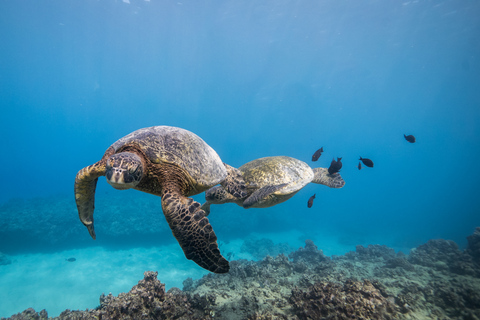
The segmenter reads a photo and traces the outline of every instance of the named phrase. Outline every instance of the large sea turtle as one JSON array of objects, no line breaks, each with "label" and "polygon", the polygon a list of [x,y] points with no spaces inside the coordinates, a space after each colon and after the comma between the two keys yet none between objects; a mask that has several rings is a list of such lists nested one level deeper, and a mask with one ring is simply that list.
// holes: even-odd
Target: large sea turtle
[{"label": "large sea turtle", "polygon": [[242,174],[247,187],[247,196],[242,198],[234,196],[226,189],[222,186],[217,186],[210,189],[205,192],[206,202],[202,205],[202,209],[209,215],[211,204],[220,204],[233,202],[245,208],[263,208],[273,206],[289,199],[310,182],[321,184],[334,188],[342,188],[345,183],[339,173],[329,174],[327,168],[312,168],[304,162],[297,159],[285,156],[276,156],[257,159],[245,164],[238,169]]},{"label": "large sea turtle", "polygon": [[108,148],[100,161],[78,171],[75,181],[75,197],[80,219],[87,228],[92,238],[96,239],[93,222],[94,198],[98,177],[106,176],[107,182],[117,189],[134,189],[160,196],[163,212],[173,233],[183,250],[187,259],[192,260],[200,266],[215,273],[224,273],[229,271],[229,263],[221,254],[218,247],[215,234],[199,203],[188,197],[202,192],[219,183],[234,196],[242,197],[246,195],[244,182],[238,170],[223,163],[217,153],[199,137],[193,133],[184,129],[166,126],[157,126],[137,130],[118,140]]}]

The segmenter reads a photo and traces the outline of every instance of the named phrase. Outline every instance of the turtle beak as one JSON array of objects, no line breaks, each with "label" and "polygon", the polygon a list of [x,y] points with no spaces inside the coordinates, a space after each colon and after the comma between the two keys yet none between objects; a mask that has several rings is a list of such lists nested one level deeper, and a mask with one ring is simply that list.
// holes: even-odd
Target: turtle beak
[{"label": "turtle beak", "polygon": [[107,170],[106,176],[107,182],[111,185],[116,189],[122,190],[131,188],[135,186],[135,184],[131,176],[127,170],[119,168],[111,168]]}]

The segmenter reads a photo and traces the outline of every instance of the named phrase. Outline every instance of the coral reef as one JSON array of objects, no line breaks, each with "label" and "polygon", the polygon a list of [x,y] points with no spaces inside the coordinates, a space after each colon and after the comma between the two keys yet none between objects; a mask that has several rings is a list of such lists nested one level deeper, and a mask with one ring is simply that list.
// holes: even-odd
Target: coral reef
[{"label": "coral reef", "polygon": [[429,267],[438,271],[452,272],[461,275],[479,275],[478,265],[475,267],[474,257],[469,253],[473,250],[460,251],[457,244],[449,240],[438,239],[434,240],[430,240],[425,244],[419,246],[411,251],[408,259],[411,263]]},{"label": "coral reef", "polygon": [[380,319],[384,320],[393,319],[398,312],[398,307],[391,301],[384,297],[378,289],[370,282],[366,280],[363,283],[347,279],[344,284],[340,284],[329,282],[320,282],[313,285],[303,291],[298,289],[294,289],[290,298],[294,312],[300,319]]},{"label": "coral reef", "polygon": [[477,263],[480,262],[480,227],[477,227],[472,235],[467,236],[468,246],[466,250],[466,251]]},{"label": "coral reef", "polygon": [[[103,319],[263,319],[443,319],[457,319],[480,320],[480,267],[477,254],[480,233],[478,227],[474,234],[468,238],[469,246],[462,252],[454,242],[443,240],[432,240],[412,250],[409,256],[399,253],[395,254],[393,249],[380,245],[357,246],[356,251],[331,258],[324,255],[310,239],[306,241],[305,247],[286,255],[268,256],[260,261],[232,260],[229,274],[209,274],[197,280],[185,279],[183,291],[175,287],[165,293],[165,286],[158,280],[156,272],[146,271],[143,279],[127,293],[123,293],[116,297],[109,295],[100,297],[100,306],[93,310],[79,311],[66,310],[55,319]],[[36,313],[32,308],[9,318],[18,320],[31,319],[47,319],[46,310]],[[271,242],[261,241],[268,247],[272,247]]]}]

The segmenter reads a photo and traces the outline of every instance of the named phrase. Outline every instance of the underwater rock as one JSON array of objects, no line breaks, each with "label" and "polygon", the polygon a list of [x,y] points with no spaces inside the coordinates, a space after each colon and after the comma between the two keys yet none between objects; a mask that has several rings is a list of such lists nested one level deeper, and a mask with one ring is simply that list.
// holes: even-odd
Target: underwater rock
[{"label": "underwater rock", "polygon": [[[8,319],[15,320],[48,320],[48,314],[46,310],[42,310],[38,313],[32,308],[28,308],[22,312],[12,316]],[[2,318],[2,320],[4,319],[6,318]]]},{"label": "underwater rock", "polygon": [[396,304],[381,295],[379,290],[374,287],[371,282],[366,280],[362,282],[355,281],[349,279],[343,284],[324,282],[317,283],[304,290],[294,289],[291,294],[290,301],[293,306],[294,313],[301,319],[380,319],[382,320],[395,319],[399,308]]},{"label": "underwater rock", "polygon": [[[416,248],[411,250],[409,257],[409,261],[412,263],[421,265],[429,267],[433,267],[439,270],[442,269],[447,269],[447,265],[457,259],[461,256],[461,252],[458,247],[456,243],[450,240],[438,239],[433,239],[422,245]],[[438,263],[441,262],[442,264]]]},{"label": "underwater rock", "polygon": [[384,260],[388,260],[396,257],[396,253],[395,255],[395,250],[384,245],[368,245],[366,248],[361,245],[357,245],[355,252],[351,251],[345,254],[349,259],[355,260],[372,261],[376,261],[380,258]]},{"label": "underwater rock", "polygon": [[144,278],[126,294],[121,294],[117,297],[114,297],[110,294],[104,297],[101,305],[92,313],[101,320],[118,319],[200,319],[203,315],[203,310],[199,311],[192,306],[186,294],[177,288],[173,288],[165,293],[165,285],[157,279],[158,272],[148,271],[144,273]]},{"label": "underwater rock", "polygon": [[[480,320],[480,265],[473,262],[471,255],[460,251],[455,243],[444,240],[434,240],[415,248],[409,257],[399,252],[396,256],[393,249],[380,245],[358,246],[356,251],[329,259],[311,240],[307,240],[305,246],[287,255],[268,256],[260,261],[234,260],[230,262],[230,272],[226,274],[209,274],[197,280],[185,279],[183,291],[175,287],[165,293],[165,286],[157,278],[157,272],[145,272],[143,279],[127,293],[122,293],[115,297],[111,295],[101,295],[100,306],[93,310],[79,311],[66,310],[54,319],[64,320],[123,319],[226,319],[233,320],[256,319],[260,320],[275,319],[425,319],[437,320],[458,319]],[[43,318],[31,308],[9,319],[46,319],[47,313],[43,311]],[[460,273],[459,265],[469,266],[470,273]],[[460,265],[452,260],[459,257]],[[443,267],[435,268],[439,262]]]},{"label": "underwater rock", "polygon": [[447,271],[462,275],[480,275],[478,272],[478,266],[475,266],[471,258],[473,257],[464,252],[460,251],[457,244],[451,240],[435,239],[434,240],[430,240],[425,244],[411,250],[408,260],[412,263],[432,268],[438,271]]},{"label": "underwater rock", "polygon": [[415,269],[413,265],[404,257],[394,257],[396,258],[392,258],[386,261],[385,266],[385,267],[390,268],[398,268],[396,267],[402,268],[408,271],[414,271]]},{"label": "underwater rock", "polygon": [[245,240],[241,247],[240,251],[245,252],[251,254],[254,258],[258,260],[262,259],[268,255],[271,256],[276,256],[282,253],[290,253],[294,249],[286,243],[275,244],[271,239],[263,238],[261,239],[249,239]]},{"label": "underwater rock", "polygon": [[289,256],[293,261],[295,263],[302,261],[306,263],[314,263],[312,264],[323,262],[331,259],[324,255],[322,250],[318,250],[317,246],[312,241],[307,239],[305,242],[305,248],[300,248],[296,251],[289,254]]},{"label": "underwater rock", "polygon": [[1,252],[0,253],[0,265],[7,265],[12,263],[10,259],[7,256]]},{"label": "underwater rock", "polygon": [[468,245],[466,251],[474,260],[475,261],[480,263],[480,227],[477,227],[472,235],[467,236]]}]

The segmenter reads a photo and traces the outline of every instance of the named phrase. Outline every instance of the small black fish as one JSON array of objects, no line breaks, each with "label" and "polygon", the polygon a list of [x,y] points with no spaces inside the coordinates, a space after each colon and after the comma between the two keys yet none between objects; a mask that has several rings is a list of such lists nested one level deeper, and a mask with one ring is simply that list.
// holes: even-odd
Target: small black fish
[{"label": "small black fish", "polygon": [[337,157],[337,161],[334,160],[336,159],[333,159],[329,168],[328,169],[329,174],[331,174],[331,175],[337,172],[339,172],[342,167],[341,158]]},{"label": "small black fish", "polygon": [[404,134],[405,139],[409,142],[411,143],[415,143],[416,142],[416,138],[412,135],[409,135],[407,136]]},{"label": "small black fish", "polygon": [[323,147],[322,147],[316,151],[313,155],[312,157],[312,161],[317,161],[320,157],[323,151]]},{"label": "small black fish", "polygon": [[369,167],[373,167],[374,165],[373,161],[369,159],[360,157],[359,161],[360,160],[361,160],[365,166]]},{"label": "small black fish", "polygon": [[314,194],[314,195],[310,197],[307,204],[308,208],[311,208],[313,204],[314,199],[315,199],[316,194]]},{"label": "small black fish", "polygon": [[64,259],[69,262],[73,262],[76,261],[76,258],[70,257],[72,258]]},{"label": "small black fish", "polygon": [[357,166],[360,171],[362,169],[361,162],[359,162],[358,166]]}]

